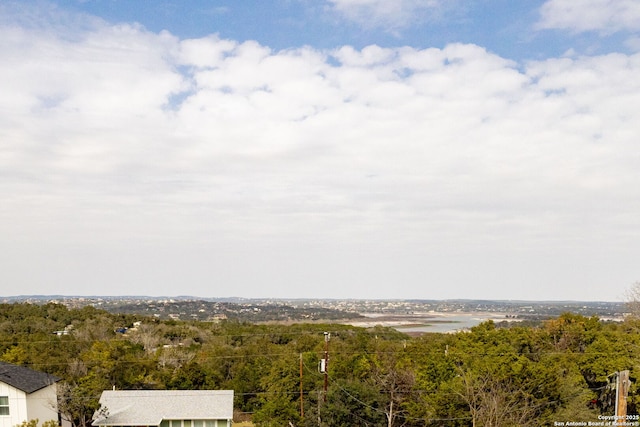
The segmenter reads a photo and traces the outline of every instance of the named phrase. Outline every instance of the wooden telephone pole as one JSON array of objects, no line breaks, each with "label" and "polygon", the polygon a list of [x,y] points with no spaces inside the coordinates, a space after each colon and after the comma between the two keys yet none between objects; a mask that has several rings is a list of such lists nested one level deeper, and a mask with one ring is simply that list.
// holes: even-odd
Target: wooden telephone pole
[{"label": "wooden telephone pole", "polygon": [[303,356],[301,352],[300,354],[299,364],[300,382],[300,414],[301,418],[304,418],[304,412],[303,391]]},{"label": "wooden telephone pole", "polygon": [[625,370],[616,373],[616,396],[615,409],[616,421],[623,421],[626,419],[627,411],[627,399],[630,383],[629,374],[629,370]]}]

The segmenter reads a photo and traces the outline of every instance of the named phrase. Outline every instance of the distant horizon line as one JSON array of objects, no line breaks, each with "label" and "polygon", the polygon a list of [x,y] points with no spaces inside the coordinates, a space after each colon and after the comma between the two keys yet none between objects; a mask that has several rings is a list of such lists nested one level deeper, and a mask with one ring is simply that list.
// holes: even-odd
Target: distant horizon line
[{"label": "distant horizon line", "polygon": [[585,300],[547,299],[538,300],[516,299],[448,298],[436,299],[438,298],[355,298],[351,297],[343,298],[296,297],[243,297],[239,296],[225,297],[210,297],[191,295],[142,295],[144,294],[128,295],[124,294],[116,295],[46,294],[23,294],[25,295],[0,296],[0,300],[41,299],[68,298],[109,299],[134,298],[147,299],[169,299],[192,300],[237,300],[260,301],[270,300],[291,301],[400,301],[447,302],[492,302],[515,303],[570,303],[574,304],[581,303],[609,303],[623,304],[628,301]]}]

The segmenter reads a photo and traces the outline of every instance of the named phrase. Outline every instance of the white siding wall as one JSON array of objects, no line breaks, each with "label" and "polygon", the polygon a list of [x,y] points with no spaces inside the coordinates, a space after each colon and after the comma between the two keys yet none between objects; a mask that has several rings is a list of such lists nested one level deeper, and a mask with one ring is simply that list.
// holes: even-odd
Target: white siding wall
[{"label": "white siding wall", "polygon": [[25,393],[6,384],[0,382],[0,396],[7,396],[9,401],[9,410],[10,414],[7,416],[0,416],[0,427],[15,427],[15,425],[20,424],[27,419],[27,414],[28,416],[26,397]]},{"label": "white siding wall", "polygon": [[56,385],[54,384],[28,395],[27,400],[27,408],[29,420],[38,419],[40,425],[45,422],[52,420],[58,422],[56,390]]},{"label": "white siding wall", "polygon": [[56,391],[56,384],[52,385],[28,395],[21,391],[4,383],[0,382],[0,396],[8,396],[9,400],[9,416],[0,416],[0,427],[15,427],[23,422],[38,419],[40,425],[45,422],[51,420],[58,422]]}]

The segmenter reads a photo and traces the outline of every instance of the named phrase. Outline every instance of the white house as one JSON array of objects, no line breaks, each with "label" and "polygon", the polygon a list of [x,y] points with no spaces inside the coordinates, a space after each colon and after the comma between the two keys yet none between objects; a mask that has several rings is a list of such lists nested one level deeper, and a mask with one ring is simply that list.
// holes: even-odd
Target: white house
[{"label": "white house", "polygon": [[0,427],[14,427],[26,421],[38,420],[40,425],[47,421],[54,421],[58,424],[60,422],[57,407],[57,400],[56,383],[60,379],[49,374],[33,370],[28,368],[7,363],[0,361]]},{"label": "white house", "polygon": [[233,403],[234,395],[232,390],[115,390],[103,392],[100,399],[100,408],[94,415],[93,426],[100,427],[199,427],[230,427],[233,419]]}]

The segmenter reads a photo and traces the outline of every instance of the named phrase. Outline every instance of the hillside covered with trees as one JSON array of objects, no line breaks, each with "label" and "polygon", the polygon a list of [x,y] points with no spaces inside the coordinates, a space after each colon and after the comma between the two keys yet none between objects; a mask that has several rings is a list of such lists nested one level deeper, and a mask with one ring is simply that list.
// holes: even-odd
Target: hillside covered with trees
[{"label": "hillside covered with trees", "polygon": [[[638,414],[636,377],[640,360],[640,321],[630,318],[621,323],[605,323],[596,318],[567,313],[534,326],[498,327],[491,322],[482,323],[467,333],[406,336],[392,329],[379,327],[368,329],[332,324],[261,325],[230,320],[215,322],[163,320],[138,315],[109,313],[90,307],[71,310],[60,304],[0,304],[0,360],[51,373],[62,379],[60,405],[64,416],[77,427],[88,426],[104,389],[234,389],[237,419],[250,419],[258,426],[537,426],[569,421],[596,421],[599,414],[613,414],[613,391],[609,384],[610,374],[629,369],[632,381],[628,399],[628,414]],[[326,350],[329,355],[326,393],[324,376],[317,368]],[[331,333],[328,343],[325,332]]]}]

